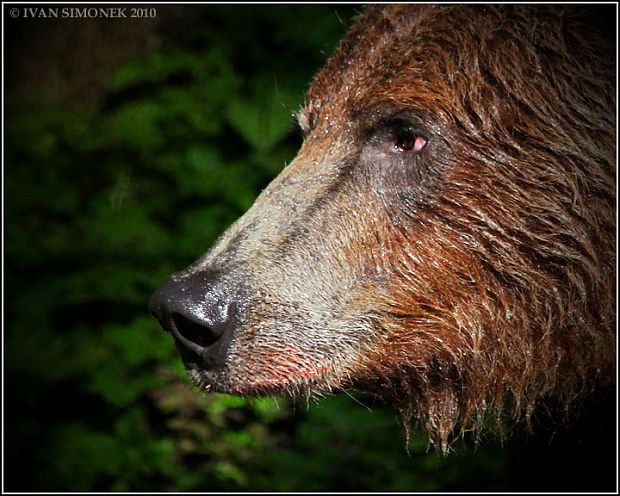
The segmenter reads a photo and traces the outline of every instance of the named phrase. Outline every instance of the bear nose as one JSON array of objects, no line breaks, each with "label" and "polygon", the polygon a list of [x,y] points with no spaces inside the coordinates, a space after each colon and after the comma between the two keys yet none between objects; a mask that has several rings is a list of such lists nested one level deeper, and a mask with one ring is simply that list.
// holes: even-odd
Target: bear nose
[{"label": "bear nose", "polygon": [[237,306],[235,302],[221,295],[214,277],[207,274],[198,273],[188,277],[171,276],[153,295],[150,301],[150,311],[164,329],[172,334],[176,342],[184,362],[197,364],[207,369],[221,368],[225,363],[232,338],[236,317]]}]

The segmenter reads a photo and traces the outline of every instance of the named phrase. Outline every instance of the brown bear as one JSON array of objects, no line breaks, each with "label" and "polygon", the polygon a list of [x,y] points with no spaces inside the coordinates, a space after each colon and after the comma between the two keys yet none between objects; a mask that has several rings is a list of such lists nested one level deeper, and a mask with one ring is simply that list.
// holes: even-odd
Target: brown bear
[{"label": "brown bear", "polygon": [[310,87],[304,107],[296,114],[305,139],[297,157],[261,194],[252,208],[223,234],[208,252],[186,269],[173,275],[151,298],[151,312],[174,337],[190,376],[202,390],[242,395],[285,394],[308,397],[354,389],[374,394],[396,405],[407,425],[416,418],[441,450],[447,450],[453,435],[479,427],[486,417],[529,420],[538,405],[548,400],[566,410],[599,384],[613,384],[615,377],[615,50],[605,33],[592,27],[595,8],[587,5],[372,5],[363,12]]}]

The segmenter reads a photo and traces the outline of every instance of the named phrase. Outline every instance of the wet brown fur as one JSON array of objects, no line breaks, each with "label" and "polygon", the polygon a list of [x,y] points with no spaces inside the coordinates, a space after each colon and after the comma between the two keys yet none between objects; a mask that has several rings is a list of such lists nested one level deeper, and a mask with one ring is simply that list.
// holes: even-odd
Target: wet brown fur
[{"label": "wet brown fur", "polygon": [[[440,198],[415,212],[415,225],[403,231],[386,222],[377,240],[386,245],[382,262],[392,271],[390,284],[379,297],[385,309],[380,326],[389,330],[381,341],[373,341],[365,354],[363,380],[374,390],[385,391],[409,418],[415,413],[443,447],[459,419],[466,425],[479,422],[483,414],[509,404],[514,416],[529,416],[541,399],[558,394],[567,406],[598,380],[613,380],[615,373],[615,180],[615,133],[612,54],[581,38],[589,26],[580,26],[575,9],[548,8],[459,6],[428,13],[429,8],[391,7],[371,9],[361,19],[309,91],[309,121],[391,103],[418,108],[441,124],[453,151],[452,168],[444,178]],[[351,86],[343,101],[322,100],[342,84]],[[412,44],[410,28],[425,15],[415,34],[418,43]],[[411,257],[412,239],[421,240]]]},{"label": "wet brown fur", "polygon": [[[225,370],[193,372],[196,382],[208,389],[241,394],[322,394],[341,389],[360,389],[395,403],[407,423],[418,419],[438,447],[447,450],[453,434],[480,427],[484,417],[527,419],[542,402],[552,398],[566,409],[598,385],[615,381],[615,54],[612,46],[588,24],[589,5],[400,6],[378,5],[366,9],[312,85],[298,119],[307,136],[298,157],[265,191],[254,206],[189,272],[215,267],[230,267],[232,293],[249,296]],[[427,135],[428,144],[416,157],[397,157],[385,151],[377,130],[391,116],[404,113]]]}]

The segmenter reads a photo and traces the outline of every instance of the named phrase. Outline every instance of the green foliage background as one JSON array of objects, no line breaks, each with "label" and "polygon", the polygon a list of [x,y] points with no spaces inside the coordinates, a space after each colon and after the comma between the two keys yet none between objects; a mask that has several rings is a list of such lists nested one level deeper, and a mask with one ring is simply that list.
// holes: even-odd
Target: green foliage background
[{"label": "green foliage background", "polygon": [[[81,69],[59,84],[24,77],[8,88],[5,101],[4,198],[4,331],[5,489],[11,491],[391,491],[502,489],[506,483],[504,452],[496,445],[481,446],[476,452],[461,443],[447,460],[428,450],[425,437],[416,434],[407,453],[404,432],[393,410],[367,397],[340,395],[309,405],[282,398],[248,399],[199,393],[188,381],[172,341],[148,314],[148,296],[171,274],[200,256],[223,230],[250,206],[256,196],[295,154],[300,143],[292,119],[310,80],[344,33],[356,7],[320,5],[202,6],[157,6],[160,22],[137,34],[160,36],[155,48],[119,50],[115,57],[106,57],[115,37],[89,47],[70,38],[74,24],[42,19],[34,28],[42,51],[57,38],[43,36],[50,32],[64,40],[49,65],[64,61]],[[16,53],[23,49],[14,19],[5,49]],[[129,28],[120,21],[106,20],[107,33]],[[99,60],[106,61],[107,72],[95,72]]]}]

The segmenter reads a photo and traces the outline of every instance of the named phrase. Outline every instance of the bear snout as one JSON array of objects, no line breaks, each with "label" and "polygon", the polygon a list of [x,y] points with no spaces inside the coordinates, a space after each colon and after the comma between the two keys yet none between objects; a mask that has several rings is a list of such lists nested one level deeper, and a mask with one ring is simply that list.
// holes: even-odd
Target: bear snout
[{"label": "bear snout", "polygon": [[237,320],[237,302],[231,297],[222,295],[220,280],[217,275],[203,272],[199,272],[186,277],[172,276],[152,295],[150,302],[150,311],[166,331],[172,334],[183,360],[187,366],[212,370],[221,368],[225,365]]}]

